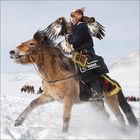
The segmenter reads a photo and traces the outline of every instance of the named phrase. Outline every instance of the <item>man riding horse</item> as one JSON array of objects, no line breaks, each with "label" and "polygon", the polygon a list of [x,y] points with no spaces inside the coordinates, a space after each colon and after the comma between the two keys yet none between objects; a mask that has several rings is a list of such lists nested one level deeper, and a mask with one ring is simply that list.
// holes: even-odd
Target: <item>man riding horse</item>
[{"label": "man riding horse", "polygon": [[[73,45],[74,50],[80,54],[82,58],[83,55],[88,57],[87,58],[88,60],[86,61],[90,61],[91,64],[88,66],[91,68],[86,71],[82,71],[79,68],[79,74],[81,78],[81,80],[91,88],[91,92],[93,96],[94,99],[95,97],[95,95],[98,97],[103,97],[103,93],[101,89],[99,84],[99,80],[98,80],[101,74],[104,74],[108,72],[108,71],[107,67],[103,68],[106,71],[100,71],[100,72],[96,70],[96,67],[98,68],[98,66],[96,66],[95,67],[92,62],[94,61],[96,57],[95,52],[93,46],[94,46],[93,41],[91,36],[87,25],[83,20],[84,14],[82,9],[79,9],[71,13],[72,22],[73,26],[72,30],[68,31],[69,33],[68,38],[68,42]],[[96,61],[94,64],[97,64]],[[94,92],[98,93],[98,94],[94,94],[96,93]],[[97,61],[99,61],[98,59]],[[79,67],[81,68],[81,66]]]}]

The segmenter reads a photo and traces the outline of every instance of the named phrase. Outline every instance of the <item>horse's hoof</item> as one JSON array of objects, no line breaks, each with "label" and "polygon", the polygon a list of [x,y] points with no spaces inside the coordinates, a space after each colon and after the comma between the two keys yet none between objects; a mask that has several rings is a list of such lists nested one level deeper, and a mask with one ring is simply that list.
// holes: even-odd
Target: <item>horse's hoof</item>
[{"label": "horse's hoof", "polygon": [[68,129],[64,128],[62,130],[63,133],[67,133],[68,131]]},{"label": "horse's hoof", "polygon": [[21,125],[23,121],[21,120],[16,120],[14,126],[17,127]]}]

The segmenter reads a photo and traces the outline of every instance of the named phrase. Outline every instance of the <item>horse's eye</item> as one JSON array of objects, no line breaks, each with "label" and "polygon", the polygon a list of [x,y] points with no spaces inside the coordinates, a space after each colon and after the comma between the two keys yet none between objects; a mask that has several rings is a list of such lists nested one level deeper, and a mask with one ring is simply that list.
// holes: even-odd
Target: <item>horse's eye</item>
[{"label": "horse's eye", "polygon": [[35,45],[33,43],[29,43],[30,47],[31,46]]}]

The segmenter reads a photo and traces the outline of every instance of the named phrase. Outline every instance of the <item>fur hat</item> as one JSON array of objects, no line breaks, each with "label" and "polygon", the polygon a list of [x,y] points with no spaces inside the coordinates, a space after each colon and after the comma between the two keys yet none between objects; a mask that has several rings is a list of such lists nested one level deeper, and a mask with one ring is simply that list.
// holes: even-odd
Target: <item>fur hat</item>
[{"label": "fur hat", "polygon": [[74,17],[78,19],[79,21],[84,15],[85,8],[83,7],[80,9],[78,9],[74,11],[71,13],[71,17]]}]

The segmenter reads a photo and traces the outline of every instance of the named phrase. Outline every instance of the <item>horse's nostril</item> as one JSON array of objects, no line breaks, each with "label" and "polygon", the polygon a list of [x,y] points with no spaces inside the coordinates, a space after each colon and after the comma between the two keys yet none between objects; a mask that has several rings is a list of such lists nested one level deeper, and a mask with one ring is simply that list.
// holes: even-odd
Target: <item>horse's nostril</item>
[{"label": "horse's nostril", "polygon": [[15,54],[15,52],[16,51],[12,50],[8,53],[13,54]]}]

